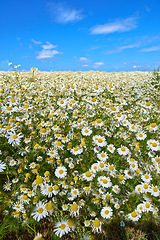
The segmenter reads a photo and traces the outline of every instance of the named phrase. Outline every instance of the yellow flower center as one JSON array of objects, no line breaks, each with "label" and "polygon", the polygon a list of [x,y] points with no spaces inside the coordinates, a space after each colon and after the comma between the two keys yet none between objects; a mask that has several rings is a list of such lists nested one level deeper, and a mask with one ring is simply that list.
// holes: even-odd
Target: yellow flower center
[{"label": "yellow flower center", "polygon": [[122,147],[121,150],[122,151],[124,152],[126,149],[125,147]]},{"label": "yellow flower center", "polygon": [[103,121],[101,119],[97,119],[97,123],[101,123]]},{"label": "yellow flower center", "polygon": [[102,138],[99,138],[98,141],[100,143],[104,142],[103,141]]},{"label": "yellow flower center", "polygon": [[153,187],[153,191],[156,192],[158,192],[158,188],[157,187]]},{"label": "yellow flower center", "polygon": [[94,227],[98,228],[100,225],[100,221],[98,220],[94,220],[93,223]]},{"label": "yellow flower center", "polygon": [[104,167],[104,163],[100,163],[99,167],[100,166],[102,169]]},{"label": "yellow flower center", "polygon": [[43,213],[43,208],[39,208],[38,211],[38,213],[41,213],[39,214]]},{"label": "yellow flower center", "polygon": [[114,167],[113,166],[109,166],[109,170],[113,171],[114,169]]},{"label": "yellow flower center", "polygon": [[36,181],[37,186],[38,185],[42,183],[43,183],[43,178],[39,176],[37,176]]},{"label": "yellow flower center", "polygon": [[143,134],[139,134],[139,137],[143,137]]},{"label": "yellow flower center", "polygon": [[137,215],[137,213],[136,212],[132,212],[131,215],[134,219]]},{"label": "yellow flower center", "polygon": [[105,156],[104,152],[103,154],[102,152],[101,157],[104,158]]},{"label": "yellow flower center", "polygon": [[87,171],[86,174],[87,177],[90,177],[91,176],[91,172],[89,171]]},{"label": "yellow flower center", "polygon": [[27,195],[23,195],[22,199],[23,197],[23,200],[27,200],[28,199]]},{"label": "yellow flower center", "polygon": [[78,205],[76,204],[72,204],[71,206],[71,210],[76,212],[78,209]]},{"label": "yellow flower center", "polygon": [[108,181],[109,180],[105,179],[103,181],[104,184],[108,183]]},{"label": "yellow flower center", "polygon": [[46,131],[45,127],[44,129],[43,127],[40,131],[41,133],[45,133]]},{"label": "yellow flower center", "polygon": [[74,226],[75,222],[73,219],[69,219],[67,223],[69,227],[70,227]]},{"label": "yellow flower center", "polygon": [[156,123],[152,123],[151,126],[152,128],[156,127]]},{"label": "yellow flower center", "polygon": [[104,214],[105,213],[107,216],[109,214],[109,210],[105,210]]},{"label": "yellow flower center", "polygon": [[59,174],[63,174],[64,171],[61,169],[60,171],[59,169]]},{"label": "yellow flower center", "polygon": [[51,192],[53,191],[53,188],[52,187],[48,187],[48,191]]},{"label": "yellow flower center", "polygon": [[148,185],[146,184],[144,184],[144,189],[148,189]]},{"label": "yellow flower center", "polygon": [[52,209],[53,208],[53,204],[50,202],[48,202],[45,206],[45,208],[47,211]]},{"label": "yellow flower center", "polygon": [[66,225],[65,224],[61,224],[60,228],[62,229],[62,230],[66,228]]},{"label": "yellow flower center", "polygon": [[148,204],[147,202],[145,205],[146,208],[149,208],[150,206],[149,202]]},{"label": "yellow flower center", "polygon": [[61,146],[62,145],[61,141],[58,141],[57,144],[57,146]]},{"label": "yellow flower center", "polygon": [[17,135],[13,135],[12,137],[13,139],[17,139],[19,137]]},{"label": "yellow flower center", "polygon": [[157,147],[157,143],[152,143],[153,148],[154,147]]},{"label": "yellow flower center", "polygon": [[61,99],[60,104],[64,104],[64,101],[62,100]]}]

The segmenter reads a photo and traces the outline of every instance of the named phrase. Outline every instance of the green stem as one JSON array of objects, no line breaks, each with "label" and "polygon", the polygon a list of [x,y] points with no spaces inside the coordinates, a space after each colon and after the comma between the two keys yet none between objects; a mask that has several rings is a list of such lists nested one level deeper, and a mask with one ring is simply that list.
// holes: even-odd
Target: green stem
[{"label": "green stem", "polygon": [[37,234],[35,230],[28,224],[26,225],[36,234]]}]

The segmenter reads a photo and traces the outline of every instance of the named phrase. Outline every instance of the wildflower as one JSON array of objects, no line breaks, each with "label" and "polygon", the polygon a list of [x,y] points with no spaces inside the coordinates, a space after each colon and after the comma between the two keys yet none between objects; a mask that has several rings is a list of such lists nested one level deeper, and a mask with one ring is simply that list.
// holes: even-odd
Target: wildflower
[{"label": "wildflower", "polygon": [[160,191],[158,187],[159,186],[152,186],[150,190],[151,195],[155,196],[153,197],[158,197],[160,195]]},{"label": "wildflower", "polygon": [[144,205],[145,204],[141,203],[137,205],[137,210],[140,214],[141,213],[145,211]]},{"label": "wildflower", "polygon": [[92,130],[91,129],[87,127],[88,128],[83,128],[82,131],[82,135],[86,136],[90,136],[92,134]]},{"label": "wildflower", "polygon": [[107,143],[104,136],[97,135],[96,134],[93,138],[94,143],[99,147],[103,147],[107,145]]},{"label": "wildflower", "polygon": [[0,172],[3,172],[6,168],[6,163],[5,163],[0,160]]},{"label": "wildflower", "polygon": [[119,154],[125,156],[129,153],[129,149],[127,147],[123,146],[120,146],[122,147],[117,149],[117,150]]},{"label": "wildflower", "polygon": [[67,174],[67,170],[63,165],[62,167],[58,167],[55,171],[55,176],[59,178],[64,178]]},{"label": "wildflower", "polygon": [[107,188],[111,187],[112,185],[111,179],[108,177],[101,176],[100,178],[99,176],[97,180],[101,186]]},{"label": "wildflower", "polygon": [[120,190],[119,186],[118,185],[114,185],[113,187],[112,185],[112,191],[116,193],[117,194],[119,194]]},{"label": "wildflower", "polygon": [[31,214],[35,220],[39,222],[41,219],[46,217],[47,215],[48,217],[48,213],[46,209],[45,208],[45,204],[41,202],[39,202],[36,207],[34,211],[35,212],[31,212],[33,213]]},{"label": "wildflower", "polygon": [[102,161],[106,161],[108,158],[108,156],[106,152],[102,152],[98,154],[97,155],[98,159],[100,159]]},{"label": "wildflower", "polygon": [[113,215],[113,211],[111,207],[103,207],[100,213],[103,218],[108,219]]},{"label": "wildflower", "polygon": [[101,221],[97,218],[94,219],[96,220],[92,220],[92,231],[94,232],[98,232],[96,233],[101,232],[101,225],[102,225]]},{"label": "wildflower", "polygon": [[128,214],[128,219],[132,220],[134,223],[134,221],[137,222],[139,220],[140,216],[139,212],[137,212],[133,211],[132,213]]},{"label": "wildflower", "polygon": [[11,184],[13,183],[6,182],[3,187],[3,189],[7,191],[11,191]]},{"label": "wildflower", "polygon": [[88,170],[90,171],[88,171],[83,174],[82,175],[84,179],[88,181],[92,181],[92,180],[94,177],[95,176],[92,171]]},{"label": "wildflower", "polygon": [[70,205],[70,214],[71,216],[75,216],[75,217],[79,215],[79,205],[74,202],[72,202],[74,203]]},{"label": "wildflower", "polygon": [[8,139],[8,143],[9,143],[13,146],[20,145],[21,139],[23,136],[21,133],[17,134],[14,132],[9,132],[7,137]]},{"label": "wildflower", "polygon": [[149,183],[152,179],[151,175],[149,174],[144,174],[146,175],[142,175],[141,178],[144,182]]},{"label": "wildflower", "polygon": [[136,135],[137,140],[143,140],[148,136],[146,134],[142,132],[138,132]]},{"label": "wildflower", "polygon": [[115,149],[114,145],[113,144],[109,144],[107,147],[107,150],[112,153],[114,153]]},{"label": "wildflower", "polygon": [[84,224],[86,227],[90,226],[91,222],[89,220],[85,220]]},{"label": "wildflower", "polygon": [[56,223],[54,229],[55,227],[54,231],[57,236],[61,238],[61,237],[71,231],[70,230],[70,229],[67,224],[67,221],[64,221]]},{"label": "wildflower", "polygon": [[44,237],[43,239],[42,234],[38,233],[33,240],[44,240]]}]

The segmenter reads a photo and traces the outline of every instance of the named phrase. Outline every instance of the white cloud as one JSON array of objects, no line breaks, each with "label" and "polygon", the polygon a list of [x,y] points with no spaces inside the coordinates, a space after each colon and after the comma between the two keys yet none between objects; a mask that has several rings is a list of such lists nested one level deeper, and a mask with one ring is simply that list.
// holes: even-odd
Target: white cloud
[{"label": "white cloud", "polygon": [[105,64],[102,62],[96,62],[95,64],[94,62],[94,67],[97,68],[103,66]]},{"label": "white cloud", "polygon": [[39,54],[35,57],[38,59],[47,59],[52,58],[57,54],[62,54],[62,53],[55,50],[47,50],[43,49],[43,50],[37,53]]},{"label": "white cloud", "polygon": [[141,44],[139,43],[134,43],[136,44],[132,44],[118,47],[117,49],[109,51],[108,51],[104,54],[112,54],[116,53],[121,52],[125,49],[130,49],[139,47]]},{"label": "white cloud", "polygon": [[136,68],[140,68],[142,66],[133,66],[134,70]]},{"label": "white cloud", "polygon": [[34,40],[33,38],[32,41],[36,44],[42,44],[42,42]]},{"label": "white cloud", "polygon": [[117,20],[113,22],[101,25],[97,25],[92,28],[91,29],[91,34],[107,34],[117,32],[124,32],[129,31],[136,28],[137,26],[137,17],[129,17],[131,18],[127,18],[122,20]]},{"label": "white cloud", "polygon": [[52,19],[60,23],[65,23],[74,22],[82,20],[84,16],[82,15],[82,11],[71,8],[68,6],[64,4],[60,3],[57,4],[52,2],[49,2],[47,5],[51,15]]},{"label": "white cloud", "polygon": [[84,57],[80,57],[79,60],[81,62],[85,62],[86,63],[91,61],[89,59]]},{"label": "white cloud", "polygon": [[160,46],[151,46],[153,47],[145,48],[141,49],[140,52],[147,52],[160,51]]},{"label": "white cloud", "polygon": [[46,45],[42,45],[42,48],[46,50],[53,49],[51,48],[56,48],[57,46],[50,43],[51,42],[46,41],[47,44]]},{"label": "white cloud", "polygon": [[57,54],[63,54],[63,53],[56,50],[53,50],[53,48],[57,47],[57,46],[50,43],[51,42],[46,41],[46,45],[41,45],[42,49],[41,51],[36,54],[39,54],[35,57],[38,59],[48,59],[52,58]]},{"label": "white cloud", "polygon": [[82,67],[88,67],[88,65],[82,65]]}]

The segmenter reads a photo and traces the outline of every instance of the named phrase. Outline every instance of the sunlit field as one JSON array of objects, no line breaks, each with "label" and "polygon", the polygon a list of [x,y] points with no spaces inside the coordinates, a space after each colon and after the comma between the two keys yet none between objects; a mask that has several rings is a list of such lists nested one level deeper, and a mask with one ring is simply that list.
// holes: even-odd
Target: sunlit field
[{"label": "sunlit field", "polygon": [[160,222],[159,214],[160,198],[160,97],[159,89],[154,85],[153,72],[131,72],[109,73],[95,71],[87,72],[39,72],[34,71],[25,73],[17,72],[0,72],[0,148],[1,216],[0,239],[32,239],[36,240],[53,239],[74,239],[81,240],[102,239],[106,240],[117,239],[159,239],[158,226]]}]

